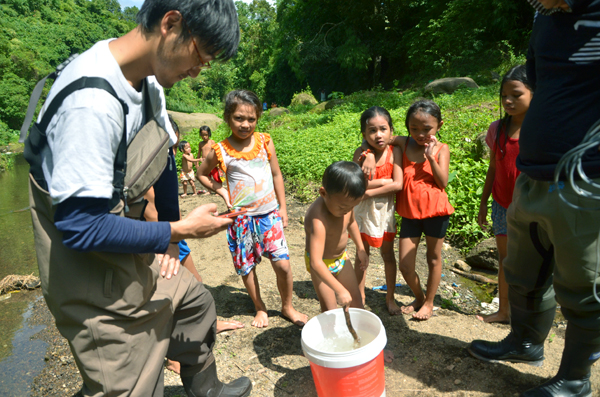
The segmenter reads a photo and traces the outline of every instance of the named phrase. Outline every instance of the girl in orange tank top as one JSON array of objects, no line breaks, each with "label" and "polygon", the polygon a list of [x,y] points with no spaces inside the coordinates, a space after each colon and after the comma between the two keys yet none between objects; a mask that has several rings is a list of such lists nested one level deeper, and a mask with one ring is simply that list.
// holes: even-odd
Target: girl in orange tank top
[{"label": "girl in orange tank top", "polygon": [[[407,111],[406,124],[409,133],[408,137],[395,137],[393,144],[400,146],[403,153],[402,161],[404,173],[404,187],[396,196],[396,210],[402,218],[399,243],[399,267],[404,278],[415,296],[415,300],[401,309],[404,314],[411,314],[415,320],[427,320],[433,313],[433,302],[440,282],[442,265],[441,251],[450,216],[454,211],[444,190],[448,182],[448,174],[450,153],[447,145],[438,141],[436,135],[443,124],[440,107],[434,102],[429,100],[422,100],[414,103]],[[429,271],[425,293],[422,288],[419,277],[415,270],[416,255],[421,236],[424,232],[426,238],[428,267]]]}]

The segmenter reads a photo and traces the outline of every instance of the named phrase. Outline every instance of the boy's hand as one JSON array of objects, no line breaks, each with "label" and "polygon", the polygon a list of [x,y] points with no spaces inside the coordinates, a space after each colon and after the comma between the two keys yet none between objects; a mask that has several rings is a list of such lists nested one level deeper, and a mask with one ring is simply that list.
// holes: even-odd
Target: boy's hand
[{"label": "boy's hand", "polygon": [[357,256],[360,261],[359,265],[358,263],[357,265],[362,271],[366,271],[369,263],[369,257],[365,250],[358,250],[357,252]]},{"label": "boy's hand", "polygon": [[352,297],[350,293],[349,293],[347,289],[343,288],[343,290],[336,292],[336,299],[339,306],[345,306],[350,305],[352,301]]},{"label": "boy's hand", "polygon": [[163,278],[169,279],[178,273],[180,265],[179,256],[179,245],[176,243],[169,243],[167,251],[163,254],[157,254],[158,263],[161,265],[160,274]]}]

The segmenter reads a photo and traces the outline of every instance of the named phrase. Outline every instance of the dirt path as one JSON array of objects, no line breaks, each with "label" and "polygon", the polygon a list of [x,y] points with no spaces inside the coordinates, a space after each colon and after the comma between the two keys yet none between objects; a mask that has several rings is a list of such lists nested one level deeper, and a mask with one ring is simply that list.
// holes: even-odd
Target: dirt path
[{"label": "dirt path", "polygon": [[[430,320],[423,322],[411,321],[408,316],[389,316],[385,307],[385,293],[372,291],[372,287],[385,284],[383,262],[378,254],[373,255],[367,275],[366,308],[379,315],[386,329],[389,349],[395,354],[395,360],[385,368],[387,396],[513,396],[555,374],[564,345],[564,324],[554,328],[546,344],[546,360],[543,367],[537,368],[522,364],[501,365],[483,363],[471,357],[464,348],[475,338],[500,340],[509,332],[509,326],[484,324],[473,316],[480,304],[468,291],[461,287],[459,279],[449,269],[459,254],[449,246],[444,252],[444,275],[437,304],[447,308],[455,295],[459,295],[470,304],[458,304],[451,310],[440,308]],[[235,274],[226,242],[226,236],[222,233],[209,239],[190,241],[194,261],[207,286],[215,297],[219,319],[235,319],[247,325],[244,329],[220,334],[214,351],[223,380],[231,380],[243,375],[250,377],[254,384],[252,396],[316,396],[308,360],[302,356],[299,329],[279,316],[280,300],[275,281],[275,275],[267,260],[257,267],[262,296],[269,310],[269,328],[259,330],[250,326],[253,316],[253,305],[244,288],[241,278]],[[285,233],[289,246],[294,278],[294,306],[311,317],[319,315],[319,304],[309,276],[304,267],[304,232],[302,220],[307,207],[289,200],[288,204],[290,221]],[[201,203],[217,202],[220,210],[226,209],[215,195],[181,199],[183,216]],[[183,389],[176,387],[180,380],[166,370],[167,396],[184,395]],[[404,286],[396,290],[397,301],[405,304],[411,302],[413,298],[408,287]],[[417,268],[423,279],[427,273],[423,250],[420,248]],[[595,366],[592,381],[600,388],[600,368]],[[404,281],[399,273],[398,281],[404,285]]]},{"label": "dirt path", "polygon": [[[473,339],[500,340],[509,332],[509,325],[491,325],[480,322],[474,316],[481,308],[480,303],[449,268],[460,255],[448,245],[443,252],[444,263],[443,276],[436,303],[440,308],[430,320],[423,322],[411,321],[408,316],[389,316],[385,307],[385,293],[372,291],[372,287],[384,284],[383,262],[378,254],[373,255],[367,275],[366,308],[378,315],[385,326],[388,340],[387,348],[395,354],[395,360],[385,368],[387,397],[404,396],[517,396],[523,391],[542,382],[556,373],[564,344],[564,323],[559,322],[552,330],[546,342],[546,360],[542,368],[537,368],[522,364],[487,364],[472,358],[465,349]],[[245,374],[254,382],[252,397],[290,396],[312,397],[316,395],[308,360],[301,355],[301,330],[279,316],[280,300],[271,266],[266,260],[257,267],[262,296],[269,310],[269,328],[257,329],[250,326],[254,314],[252,302],[245,290],[241,278],[235,274],[223,232],[208,239],[188,241],[197,268],[215,299],[219,319],[237,319],[246,325],[244,329],[219,334],[214,350],[221,379],[227,382]],[[31,322],[47,324],[46,329],[33,336],[49,343],[45,368],[31,385],[31,397],[72,396],[81,388],[81,380],[65,339],[60,337],[42,298],[36,303]],[[304,233],[302,219],[307,207],[290,199],[288,203],[290,223],[285,233],[290,249],[294,280],[294,306],[311,317],[319,315],[319,304],[304,265]],[[183,216],[198,205],[217,201],[220,211],[226,210],[217,195],[188,197],[180,200]],[[185,396],[178,376],[165,369],[165,397]],[[396,288],[396,301],[405,304],[411,302],[413,298],[407,286]],[[596,365],[591,373],[595,397],[600,397],[600,366]],[[419,249],[417,271],[424,280],[427,273],[423,250]],[[399,273],[398,282],[405,284]]]}]

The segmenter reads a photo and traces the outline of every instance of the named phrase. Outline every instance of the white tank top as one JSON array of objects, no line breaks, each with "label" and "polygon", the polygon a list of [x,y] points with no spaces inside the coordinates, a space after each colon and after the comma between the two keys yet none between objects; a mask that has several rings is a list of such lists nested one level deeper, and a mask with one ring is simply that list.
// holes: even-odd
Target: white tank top
[{"label": "white tank top", "polygon": [[249,152],[240,152],[235,150],[226,139],[217,144],[213,145],[218,161],[218,166],[224,171],[230,200],[234,208],[247,210],[249,215],[263,215],[277,209],[278,204],[274,189],[272,173],[269,161],[272,154],[268,151],[267,146],[271,139],[269,134],[254,132],[254,147]]}]

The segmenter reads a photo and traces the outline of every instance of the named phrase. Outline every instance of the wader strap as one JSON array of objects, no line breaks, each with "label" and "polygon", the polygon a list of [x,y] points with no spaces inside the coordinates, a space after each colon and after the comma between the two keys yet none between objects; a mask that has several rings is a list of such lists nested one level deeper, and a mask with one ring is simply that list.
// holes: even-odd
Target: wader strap
[{"label": "wader strap", "polygon": [[[72,93],[81,89],[88,88],[94,88],[101,89],[107,92],[117,99],[123,108],[124,116],[128,115],[128,107],[126,103],[119,98],[113,88],[107,80],[97,77],[83,77],[74,81],[61,90],[54,98],[45,112],[40,123],[34,123],[25,142],[24,158],[30,163],[30,172],[38,184],[45,190],[49,190],[43,174],[42,165],[41,152],[47,144],[46,130],[52,118],[57,112],[66,97]],[[113,196],[111,203],[117,198],[117,202],[122,196],[126,166],[127,149],[126,134],[127,129],[126,124],[126,117],[124,117],[123,133],[115,159],[114,166],[114,174],[113,183],[114,187]],[[27,125],[24,122],[22,130]],[[39,87],[43,87],[42,83]]]},{"label": "wader strap", "polygon": [[31,95],[27,111],[26,116],[22,125],[20,133],[20,137],[19,142],[21,143],[25,142],[29,128],[33,119],[33,116],[47,79],[56,79],[67,65],[80,54],[73,54],[64,62],[57,66],[56,70],[48,75],[37,83]]}]

